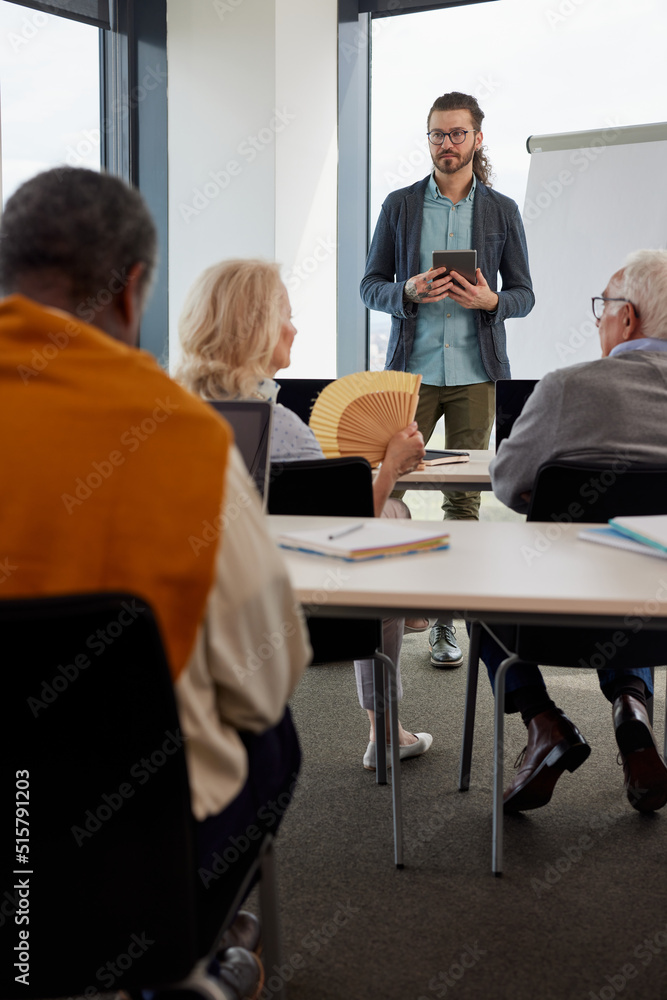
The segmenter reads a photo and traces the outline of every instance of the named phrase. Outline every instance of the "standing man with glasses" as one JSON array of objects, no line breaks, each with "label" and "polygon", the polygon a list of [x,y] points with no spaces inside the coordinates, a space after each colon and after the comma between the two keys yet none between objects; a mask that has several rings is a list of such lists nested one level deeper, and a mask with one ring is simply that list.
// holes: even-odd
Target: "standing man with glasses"
[{"label": "standing man with glasses", "polygon": [[[445,415],[445,446],[449,449],[487,449],[495,413],[494,384],[497,379],[510,377],[504,322],[507,318],[527,316],[534,303],[524,230],[516,202],[492,189],[489,181],[490,165],[484,151],[481,127],[484,115],[474,97],[456,91],[437,98],[429,112],[427,129],[433,169],[428,177],[390,194],[383,204],[372,241],[360,292],[366,307],[392,314],[392,323],[385,368],[422,374],[422,383],[416,421],[427,443],[441,415]],[[460,666],[463,657],[454,634],[452,616],[442,616],[430,632],[431,664],[440,669]],[[454,271],[445,276],[445,268],[431,269],[433,250],[477,250],[476,285]],[[479,519],[479,492],[445,493],[442,506],[445,519]],[[498,291],[498,273],[503,283]]]}]

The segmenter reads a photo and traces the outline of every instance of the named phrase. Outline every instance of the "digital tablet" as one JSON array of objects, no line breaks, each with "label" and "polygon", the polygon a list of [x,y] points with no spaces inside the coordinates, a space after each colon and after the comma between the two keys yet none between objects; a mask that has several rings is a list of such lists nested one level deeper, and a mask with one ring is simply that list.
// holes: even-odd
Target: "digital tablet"
[{"label": "digital tablet", "polygon": [[477,284],[476,274],[477,264],[477,250],[450,250],[440,251],[434,250],[432,253],[432,264],[433,268],[447,267],[447,274],[451,269],[462,275],[470,284]]}]

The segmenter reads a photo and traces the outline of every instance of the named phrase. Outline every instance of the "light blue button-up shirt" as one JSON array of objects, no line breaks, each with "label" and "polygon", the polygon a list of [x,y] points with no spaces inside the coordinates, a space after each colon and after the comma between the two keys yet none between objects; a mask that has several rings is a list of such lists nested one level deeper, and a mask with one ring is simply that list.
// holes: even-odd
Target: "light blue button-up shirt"
[{"label": "light blue button-up shirt", "polygon": [[[482,363],[473,311],[462,307],[449,297],[439,302],[420,305],[416,322],[415,339],[407,370],[413,373],[421,373],[424,384],[440,386],[447,385],[464,385],[485,382],[490,380]],[[433,173],[425,190],[420,248],[420,272],[426,272],[432,265],[432,251],[469,249],[471,245],[476,178],[473,173],[473,183],[468,196],[455,205],[439,191]]]},{"label": "light blue button-up shirt", "polygon": [[634,339],[629,341],[625,341],[618,344],[610,351],[609,356],[615,356],[627,351],[639,350],[663,352],[667,351],[667,341],[660,339],[659,338],[646,338]]}]

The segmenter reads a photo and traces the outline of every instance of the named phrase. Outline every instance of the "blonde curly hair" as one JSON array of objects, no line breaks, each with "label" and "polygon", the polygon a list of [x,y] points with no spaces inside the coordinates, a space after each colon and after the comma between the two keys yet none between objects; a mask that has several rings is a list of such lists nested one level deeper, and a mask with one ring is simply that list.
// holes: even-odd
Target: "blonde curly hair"
[{"label": "blonde curly hair", "polygon": [[175,378],[193,392],[210,400],[251,395],[260,379],[266,376],[282,328],[281,311],[284,289],[278,264],[258,259],[234,259],[221,262],[205,270],[190,288],[179,321],[179,335],[182,347],[182,355]]}]

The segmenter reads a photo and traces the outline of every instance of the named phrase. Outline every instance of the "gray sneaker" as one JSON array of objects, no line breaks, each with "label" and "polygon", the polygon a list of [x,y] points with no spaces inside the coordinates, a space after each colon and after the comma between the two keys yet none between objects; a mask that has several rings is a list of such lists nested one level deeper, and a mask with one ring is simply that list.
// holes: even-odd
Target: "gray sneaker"
[{"label": "gray sneaker", "polygon": [[459,667],[463,661],[463,654],[455,639],[455,628],[443,625],[436,625],[431,628],[429,639],[429,645],[431,653],[431,664],[438,669],[449,669]]}]

